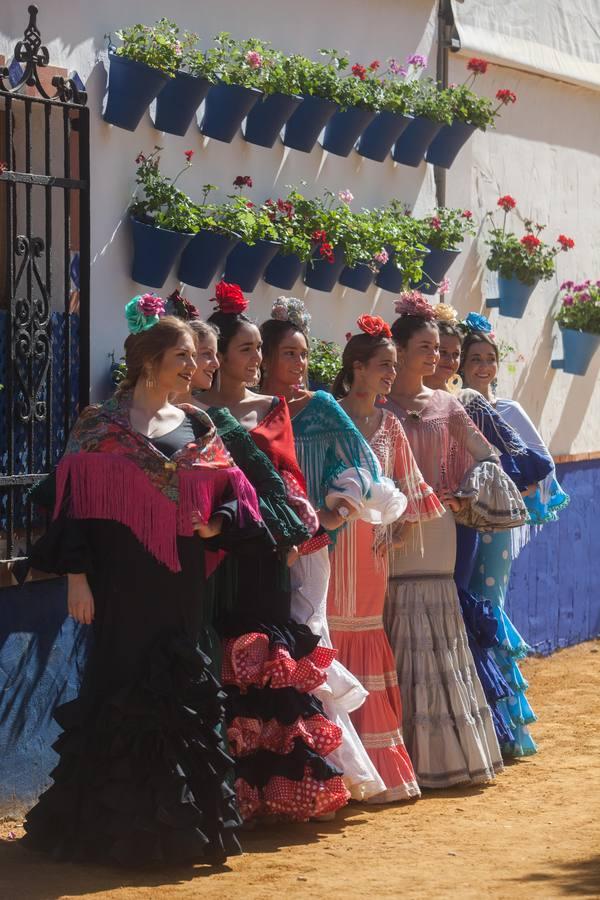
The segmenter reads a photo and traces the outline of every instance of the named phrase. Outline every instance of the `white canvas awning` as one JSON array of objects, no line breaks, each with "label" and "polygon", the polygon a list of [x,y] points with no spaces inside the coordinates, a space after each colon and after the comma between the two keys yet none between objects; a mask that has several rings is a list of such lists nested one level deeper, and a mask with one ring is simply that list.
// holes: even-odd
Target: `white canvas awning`
[{"label": "white canvas awning", "polygon": [[461,43],[461,54],[482,56],[493,62],[551,77],[600,91],[600,0],[451,0],[455,20]]}]

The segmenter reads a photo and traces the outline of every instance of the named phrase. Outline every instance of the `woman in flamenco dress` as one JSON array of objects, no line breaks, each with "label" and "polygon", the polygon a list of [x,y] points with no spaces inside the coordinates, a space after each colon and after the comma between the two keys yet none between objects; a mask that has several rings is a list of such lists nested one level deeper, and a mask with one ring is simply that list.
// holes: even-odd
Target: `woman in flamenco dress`
[{"label": "woman in flamenco dress", "polygon": [[464,385],[474,391],[490,404],[503,421],[517,433],[531,455],[545,462],[548,473],[535,485],[535,478],[530,482],[533,488],[524,499],[529,514],[528,523],[513,533],[482,534],[476,556],[469,589],[490,601],[498,624],[498,645],[491,650],[505,678],[512,690],[512,694],[502,705],[505,717],[509,722],[514,738],[502,747],[505,756],[520,757],[534,754],[538,749],[527,727],[537,719],[526,697],[527,683],[518,666],[518,660],[530,653],[530,647],[510,619],[504,608],[512,562],[531,537],[531,527],[557,520],[559,512],[570,500],[558,483],[553,459],[542,438],[524,409],[517,401],[496,397],[494,388],[499,368],[499,353],[497,344],[484,317],[478,316],[476,324],[480,327],[472,329],[463,342],[460,372]]},{"label": "woman in flamenco dress", "polygon": [[[224,640],[223,681],[227,691],[227,720],[231,751],[236,761],[236,790],[241,813],[245,820],[260,817],[297,821],[330,816],[347,803],[349,796],[340,771],[328,757],[342,742],[342,730],[325,715],[322,704],[312,693],[326,683],[335,651],[319,645],[319,636],[293,617],[290,606],[289,564],[296,558],[297,546],[310,538],[319,522],[303,491],[303,478],[296,460],[286,400],[254,394],[246,385],[259,382],[262,344],[258,327],[244,314],[248,304],[238,286],[220,283],[216,291],[217,311],[208,319],[218,330],[219,381],[196,400],[216,416],[225,407],[274,466],[285,485],[287,502],[302,520],[302,524],[288,533],[298,541],[289,550],[289,540],[280,543],[279,550],[238,554],[228,575],[237,582],[233,608],[220,621],[219,630]],[[282,520],[273,530],[287,529],[289,524]]]},{"label": "woman in flamenco dress", "polygon": [[[124,344],[128,374],[116,395],[100,406],[86,408],[78,419],[56,472],[56,503],[53,521],[27,562],[35,569],[67,575],[69,614],[93,630],[93,642],[78,698],[55,709],[55,718],[64,730],[55,745],[60,760],[52,774],[54,782],[27,816],[25,842],[60,859],[140,866],[156,863],[201,862],[220,864],[241,850],[235,833],[241,824],[230,782],[233,763],[223,741],[224,695],[207,650],[219,644],[205,612],[206,579],[217,556],[206,552],[206,541],[235,545],[235,536],[260,539],[267,532],[260,520],[255,491],[224,448],[209,417],[188,403],[173,406],[169,396],[187,391],[197,366],[194,333],[176,317],[162,316],[163,300],[147,297],[134,299],[125,307],[131,333]],[[216,360],[204,360],[196,379],[210,385]]]},{"label": "woman in flamenco dress", "polygon": [[504,766],[490,711],[469,645],[454,577],[456,554],[456,521],[480,528],[510,528],[525,520],[525,509],[520,493],[500,467],[496,453],[470,419],[460,402],[448,392],[426,388],[423,380],[433,374],[439,361],[439,333],[432,307],[418,291],[403,292],[395,306],[399,315],[391,329],[398,351],[398,374],[386,407],[400,419],[421,472],[446,507],[445,515],[423,527],[423,545],[393,554],[385,618],[386,627],[395,655],[405,717],[405,739],[421,788],[444,788],[463,783],[489,783]]},{"label": "woman in flamenco dress", "polygon": [[384,479],[390,479],[399,487],[402,503],[389,518],[370,517],[359,490],[354,490],[355,480],[341,473],[335,481],[347,505],[348,525],[340,534],[333,551],[332,570],[327,602],[328,618],[332,641],[339,651],[340,659],[370,693],[366,702],[352,714],[353,723],[386,789],[373,798],[373,802],[384,803],[418,798],[420,793],[412,763],[403,738],[403,713],[393,653],[383,627],[383,614],[388,581],[388,555],[392,540],[392,526],[397,541],[402,542],[412,531],[411,525],[420,525],[441,515],[442,507],[431,489],[424,481],[412,455],[402,427],[392,414],[376,405],[378,398],[389,395],[396,373],[396,352],[389,327],[381,318],[364,315],[357,322],[360,331],[348,340],[342,356],[342,368],[335,380],[332,390],[344,412],[368,443],[379,462]]},{"label": "woman in flamenco dress", "polygon": [[[499,454],[502,467],[525,497],[536,492],[538,485],[552,470],[553,464],[546,455],[527,447],[516,431],[505,422],[490,403],[478,392],[463,386],[459,375],[462,343],[466,335],[485,328],[492,330],[486,318],[472,312],[459,324],[457,310],[444,303],[439,303],[434,308],[440,334],[440,361],[434,374],[424,381],[431,389],[448,390],[456,395],[473,421]],[[517,740],[517,726],[509,712],[509,706],[515,694],[498,665],[493,649],[500,645],[497,637],[498,625],[491,602],[469,591],[481,535],[477,530],[458,524],[457,529],[457,557],[454,576],[458,588],[470,645],[481,681],[492,713],[497,736],[503,755],[511,755]]]},{"label": "woman in flamenco dress", "polygon": [[[290,411],[296,451],[310,502],[318,511],[321,528],[316,536],[299,547],[299,556],[290,568],[293,615],[318,634],[322,645],[332,647],[327,620],[327,595],[330,576],[330,552],[344,519],[335,510],[327,509],[326,498],[338,475],[347,470],[361,487],[361,498],[374,500],[370,487],[375,484],[379,493],[378,508],[388,505],[392,490],[385,491],[380,475],[380,467],[368,444],[331,394],[322,390],[310,391],[304,387],[308,366],[308,329],[310,318],[301,299],[280,297],[274,302],[271,318],[262,323],[263,357],[261,391],[286,398]],[[331,759],[344,771],[344,781],[353,799],[374,802],[386,792],[386,786],[360,739],[350,715],[364,704],[368,693],[356,677],[336,658],[328,672],[328,681],[317,692],[329,717],[342,728],[342,745],[331,754]]]}]

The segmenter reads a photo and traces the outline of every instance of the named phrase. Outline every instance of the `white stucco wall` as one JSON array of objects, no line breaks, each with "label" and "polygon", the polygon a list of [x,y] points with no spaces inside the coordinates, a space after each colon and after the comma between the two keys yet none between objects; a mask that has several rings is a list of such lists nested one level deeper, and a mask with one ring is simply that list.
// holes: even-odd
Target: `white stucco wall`
[{"label": "white stucco wall", "polygon": [[[600,188],[600,118],[597,113],[600,94],[530,74],[494,67],[478,82],[481,90],[493,95],[498,87],[508,87],[519,94],[518,105],[507,112],[494,133],[476,134],[447,175],[447,204],[470,208],[478,219],[494,205],[499,193],[512,193],[526,214],[549,224],[548,237],[564,232],[576,238],[576,250],[560,257],[557,278],[537,289],[521,322],[491,314],[498,336],[510,342],[524,358],[512,375],[506,367],[501,376],[501,392],[519,398],[532,415],[556,454],[600,450],[600,353],[585,378],[564,375],[549,368],[557,333],[550,316],[558,284],[564,278],[600,278],[598,207]],[[255,184],[250,196],[257,200],[284,192],[287,185],[307,182],[306,193],[349,188],[355,196],[354,207],[377,205],[395,197],[414,205],[416,214],[424,214],[436,204],[432,169],[423,163],[418,169],[367,160],[353,153],[346,159],[328,155],[317,146],[309,156],[277,145],[271,151],[245,143],[240,135],[230,145],[205,139],[194,124],[184,138],[158,133],[147,116],[134,134],[107,125],[100,116],[106,77],[104,33],[139,20],[142,13],[138,4],[105,0],[101,3],[40,2],[39,24],[53,64],[77,70],[88,86],[91,117],[92,191],[92,385],[97,393],[104,387],[110,351],[119,352],[125,334],[122,305],[141,289],[128,278],[131,254],[126,212],[133,185],[136,153],[161,144],[165,171],[176,172],[184,150],[195,149],[194,166],[180,185],[197,197],[204,182],[219,184],[227,194],[236,174],[251,175]],[[259,0],[244,4],[231,0],[197,3],[174,0],[167,8],[156,0],[148,0],[143,8],[143,21],[150,22],[166,13],[207,41],[220,30],[230,30],[235,37],[259,36],[284,49],[312,54],[321,46],[348,50],[352,59],[363,62],[416,52],[431,55],[430,71],[434,72],[436,6],[433,0],[333,0],[304,0],[300,3]],[[365,295],[339,288],[332,294],[312,292],[299,283],[294,292],[305,299],[313,316],[313,334],[341,341],[360,313],[377,305],[378,313],[393,317],[393,296],[373,288]],[[449,273],[454,286],[450,298],[463,314],[473,309],[483,312],[485,291],[480,241],[470,242]],[[26,23],[26,4],[4,0],[0,31],[0,51],[8,55]],[[251,297],[254,315],[262,321],[279,291],[261,283]],[[210,292],[190,289],[185,294],[208,314]],[[465,59],[452,56],[450,79],[461,82]],[[163,287],[164,296],[176,286],[174,277]]]}]

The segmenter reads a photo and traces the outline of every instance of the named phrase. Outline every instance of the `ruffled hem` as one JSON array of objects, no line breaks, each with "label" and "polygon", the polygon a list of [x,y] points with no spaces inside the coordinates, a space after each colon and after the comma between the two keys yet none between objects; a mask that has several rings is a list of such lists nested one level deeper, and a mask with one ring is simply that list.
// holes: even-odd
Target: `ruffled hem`
[{"label": "ruffled hem", "polygon": [[293,751],[296,738],[302,740],[304,744],[322,756],[326,756],[338,748],[342,740],[342,730],[323,715],[315,715],[307,719],[298,718],[292,725],[284,725],[274,719],[263,723],[257,719],[237,717],[228,725],[228,736],[231,753],[237,758],[250,754],[262,749],[285,755]]},{"label": "ruffled hem", "polygon": [[[498,623],[497,639],[498,643],[496,650],[500,651],[514,659],[520,659],[524,658],[530,654],[532,650],[510,619],[502,607],[495,605],[493,607],[494,615]],[[506,660],[500,655],[498,658],[498,663],[503,670],[506,665]]]},{"label": "ruffled hem", "polygon": [[292,687],[301,693],[309,693],[327,681],[327,669],[336,657],[336,651],[319,645],[308,655],[297,660],[292,658],[287,648],[278,643],[270,647],[269,637],[262,633],[254,632],[232,639],[226,640],[223,649],[222,680],[225,685],[236,685],[243,689],[253,686],[280,689]]},{"label": "ruffled hem", "polygon": [[490,461],[483,461],[478,463],[467,472],[455,496],[471,501],[454,515],[457,523],[483,532],[511,529],[525,524],[528,519],[528,512],[521,493],[499,465]]},{"label": "ruffled hem", "polygon": [[369,755],[379,774],[385,783],[386,789],[381,793],[370,798],[367,802],[379,804],[419,798],[421,794],[411,760],[403,743],[396,743],[386,747],[368,748]]},{"label": "ruffled hem", "polygon": [[419,486],[419,493],[417,497],[409,498],[409,503],[406,511],[401,521],[415,524],[420,522],[422,524],[440,518],[444,512],[444,508],[437,496],[429,486],[422,482]]},{"label": "ruffled hem", "polygon": [[301,781],[294,781],[281,777],[273,777],[263,789],[251,786],[243,778],[238,778],[235,784],[239,808],[244,820],[262,816],[294,822],[305,822],[318,817],[333,813],[348,803],[350,795],[341,777],[337,775],[325,782],[314,779],[308,766]]},{"label": "ruffled hem", "polygon": [[527,727],[523,725],[518,725],[515,730],[513,739],[502,744],[501,748],[503,756],[509,758],[520,758],[535,755],[538,749]]},{"label": "ruffled hem", "polygon": [[225,751],[221,736],[224,695],[209,669],[210,659],[184,639],[170,639],[148,656],[141,678],[98,703],[85,695],[56,709],[55,718],[64,730],[54,746],[61,759],[52,774],[54,782],[26,817],[27,843],[60,859],[117,863],[134,866],[190,861],[222,864],[229,856],[241,852],[234,831],[241,824],[232,790],[225,784],[234,762]]}]

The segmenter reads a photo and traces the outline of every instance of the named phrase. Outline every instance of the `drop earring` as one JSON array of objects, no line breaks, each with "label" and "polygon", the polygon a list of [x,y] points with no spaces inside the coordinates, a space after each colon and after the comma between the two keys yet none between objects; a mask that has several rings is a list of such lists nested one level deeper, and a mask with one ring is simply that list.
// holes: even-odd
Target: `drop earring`
[{"label": "drop earring", "polygon": [[156,383],[153,375],[152,368],[146,373],[145,385],[147,389],[151,389],[155,387]]}]

